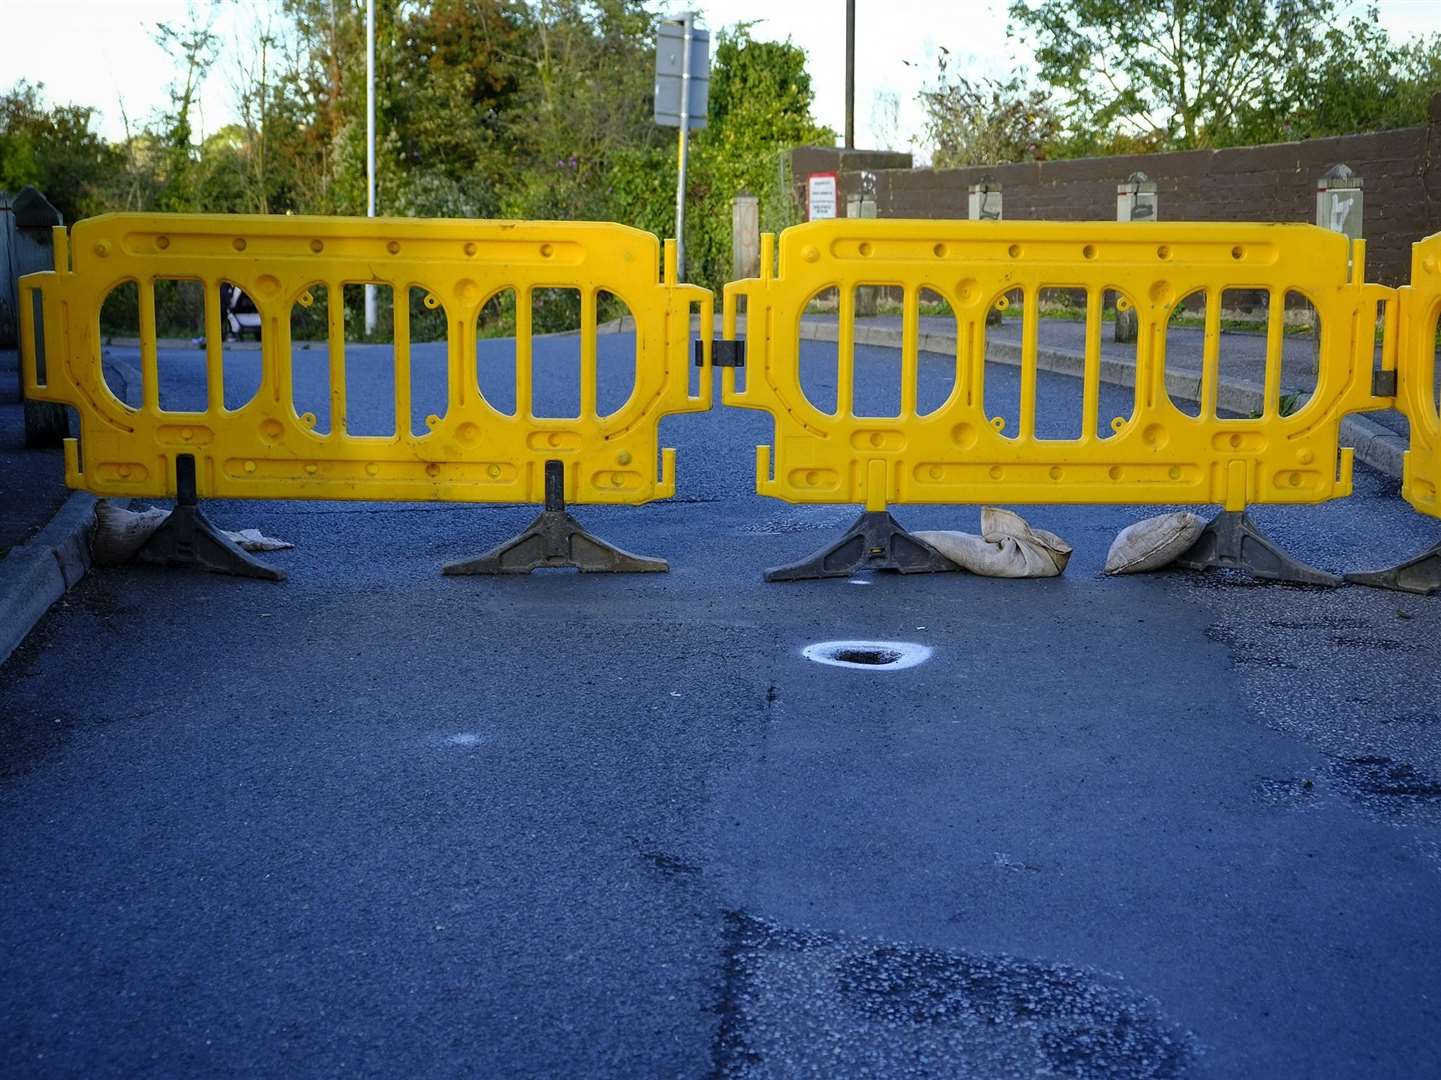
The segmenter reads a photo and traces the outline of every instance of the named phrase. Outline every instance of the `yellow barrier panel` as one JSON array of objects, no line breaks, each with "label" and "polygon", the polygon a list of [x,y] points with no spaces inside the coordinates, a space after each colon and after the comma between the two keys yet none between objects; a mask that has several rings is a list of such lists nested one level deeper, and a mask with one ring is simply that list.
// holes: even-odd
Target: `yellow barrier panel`
[{"label": "yellow barrier panel", "polygon": [[[895,503],[1215,503],[1224,506],[1220,544],[1206,558],[1222,565],[1249,565],[1256,573],[1336,584],[1329,575],[1292,574],[1272,548],[1263,566],[1254,557],[1266,543],[1240,515],[1249,503],[1319,503],[1351,492],[1352,450],[1339,448],[1339,424],[1346,413],[1387,407],[1392,399],[1373,393],[1373,341],[1378,305],[1395,291],[1362,283],[1363,246],[1356,244],[1354,273],[1348,273],[1348,241],[1340,235],[1302,225],[833,220],[789,228],[780,239],[779,275],[772,276],[768,237],[760,277],[725,286],[724,337],[734,338],[739,303],[744,299],[748,355],[743,387],[732,370],[723,373],[723,402],[770,412],[775,424],[773,446],[757,446],[757,491],[792,502],[861,503],[874,515]],[[1081,292],[1087,318],[1080,435],[1062,440],[1037,436],[1039,295],[1050,288]],[[855,415],[854,318],[856,289],[885,286],[903,296],[900,409],[892,418]],[[1263,407],[1255,418],[1237,419],[1217,415],[1221,293],[1233,289],[1254,290],[1269,299]],[[1106,429],[1099,422],[1102,306],[1109,293],[1135,308],[1139,322],[1133,410]],[[986,314],[1017,295],[1022,307],[1019,419],[1014,432],[985,409]],[[917,408],[919,297],[923,291],[946,300],[957,317],[954,387],[945,403],[927,413]],[[1167,394],[1166,330],[1182,299],[1197,292],[1207,298],[1199,416],[1180,411]],[[838,361],[835,409],[825,411],[808,399],[801,384],[800,330],[808,305],[830,289],[838,291]],[[1315,393],[1293,414],[1283,409],[1281,375],[1286,294],[1302,295],[1321,320]],[[877,518],[858,544],[866,559],[829,558],[798,569],[840,574],[865,564],[902,570],[936,568],[884,549],[899,535]]]},{"label": "yellow barrier panel", "polygon": [[[80,439],[65,443],[66,481],[73,487],[113,496],[186,497],[184,469],[192,467],[197,494],[233,498],[543,502],[557,510],[562,496],[579,502],[637,504],[674,494],[674,451],[657,446],[662,416],[710,408],[710,292],[677,282],[672,246],[667,244],[664,279],[660,281],[661,245],[648,233],[614,224],[210,215],[118,214],[83,220],[71,231],[69,268],[63,229],[56,234],[56,272],[22,278],[22,364],[28,395],[73,406],[80,418]],[[370,283],[391,288],[394,304],[394,432],[383,436],[351,434],[347,427],[343,286]],[[157,280],[197,281],[205,293],[207,404],[199,411],[171,412],[160,407],[154,298]],[[572,417],[537,416],[533,407],[531,299],[537,289],[577,289],[580,303],[579,413]],[[413,433],[408,295],[413,287],[426,291],[426,307],[444,312],[447,331],[447,401],[422,435]],[[318,299],[327,290],[330,431],[316,432],[314,415],[297,411],[293,395],[292,309]],[[227,409],[223,395],[220,286],[238,287],[258,308],[261,349],[261,389],[247,405]],[[124,281],[138,287],[141,402],[133,408],[113,395],[103,376],[99,316],[106,295]],[[606,292],[620,299],[636,318],[635,388],[618,410],[604,415],[597,406],[596,298]],[[502,412],[481,393],[476,364],[477,317],[488,300],[510,288],[515,294],[515,412]],[[700,305],[705,350],[698,391],[691,393],[688,351],[692,305]],[[45,372],[38,373],[31,292],[42,294]]]},{"label": "yellow barrier panel", "polygon": [[[1407,416],[1411,442],[1404,456],[1402,495],[1418,512],[1441,519],[1441,319],[1441,233],[1414,244],[1410,284],[1398,290],[1399,324],[1397,407]],[[1387,570],[1346,575],[1348,581],[1424,594],[1441,591],[1441,543],[1427,552]]]},{"label": "yellow barrier panel", "polygon": [[1411,444],[1404,458],[1402,494],[1416,510],[1433,517],[1441,517],[1441,416],[1441,370],[1437,370],[1441,351],[1437,336],[1441,333],[1441,233],[1414,244],[1411,283],[1400,291],[1401,326],[1400,349],[1405,361],[1400,365],[1397,396],[1399,408],[1408,416]]}]

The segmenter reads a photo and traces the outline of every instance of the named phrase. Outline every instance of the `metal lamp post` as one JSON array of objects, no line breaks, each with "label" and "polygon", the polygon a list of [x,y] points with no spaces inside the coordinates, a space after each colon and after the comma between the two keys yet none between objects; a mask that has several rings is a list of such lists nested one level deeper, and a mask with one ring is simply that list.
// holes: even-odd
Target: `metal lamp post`
[{"label": "metal lamp post", "polygon": [[[366,18],[367,34],[367,217],[374,218],[376,210],[375,156],[375,51],[374,0],[367,0]],[[374,334],[378,320],[376,291],[374,285],[368,283],[364,288],[364,325],[367,336]]]}]

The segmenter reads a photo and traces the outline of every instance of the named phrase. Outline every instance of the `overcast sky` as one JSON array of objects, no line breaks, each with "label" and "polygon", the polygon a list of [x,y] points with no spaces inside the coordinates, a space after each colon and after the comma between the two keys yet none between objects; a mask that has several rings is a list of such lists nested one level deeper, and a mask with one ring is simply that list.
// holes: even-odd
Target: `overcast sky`
[{"label": "overcast sky", "polygon": [[[123,135],[122,107],[134,121],[146,119],[166,103],[172,64],[149,35],[156,21],[184,22],[188,0],[0,0],[0,22],[7,30],[0,82],[6,85],[18,78],[44,83],[52,100],[97,106],[102,133],[113,139]],[[933,72],[936,48],[943,45],[978,74],[1010,72],[1026,51],[1006,38],[1005,0],[963,0],[951,4],[929,0],[857,0],[857,144],[906,149],[921,124],[915,94]],[[674,12],[689,6],[702,13],[703,24],[714,30],[741,21],[754,21],[753,35],[762,39],[793,40],[809,52],[818,119],[841,132],[844,119],[844,0],[700,0],[669,5]],[[218,24],[227,47],[203,90],[200,131],[212,131],[233,119],[234,60],[265,5],[257,0],[230,0]],[[1382,23],[1397,39],[1441,30],[1441,0],[1379,0]]]}]

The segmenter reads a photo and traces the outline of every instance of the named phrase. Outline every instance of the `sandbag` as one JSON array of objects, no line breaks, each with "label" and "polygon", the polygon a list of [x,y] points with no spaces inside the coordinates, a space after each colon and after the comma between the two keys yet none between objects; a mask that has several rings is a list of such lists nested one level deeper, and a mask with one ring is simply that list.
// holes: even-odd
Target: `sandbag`
[{"label": "sandbag", "polygon": [[[96,524],[91,536],[91,559],[96,565],[115,566],[132,561],[145,544],[164,522],[171,511],[161,508],[149,508],[139,511],[124,510],[103,499],[96,503]],[[235,531],[221,530],[222,534],[248,552],[271,551],[293,548],[291,543],[263,535],[257,528]]]},{"label": "sandbag", "polygon": [[1176,511],[1140,520],[1123,529],[1114,540],[1109,551],[1104,572],[1109,575],[1144,572],[1159,569],[1173,562],[1194,544],[1206,526],[1205,520],[1190,511]]},{"label": "sandbag", "polygon": [[1072,547],[1054,533],[1032,527],[1013,511],[983,506],[981,513],[981,535],[945,530],[920,531],[913,534],[967,571],[983,576],[1013,578],[1056,577],[1064,571],[1072,552]]},{"label": "sandbag", "polygon": [[102,498],[95,505],[96,526],[91,536],[91,557],[95,564],[105,566],[123,565],[133,560],[139,551],[161,525],[169,512],[162,508],[151,508],[138,512],[116,506]]}]

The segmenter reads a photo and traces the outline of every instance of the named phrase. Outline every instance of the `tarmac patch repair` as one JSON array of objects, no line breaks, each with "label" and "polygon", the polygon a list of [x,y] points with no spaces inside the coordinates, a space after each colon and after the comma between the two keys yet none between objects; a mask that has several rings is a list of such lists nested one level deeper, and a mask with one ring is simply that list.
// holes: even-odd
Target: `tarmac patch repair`
[{"label": "tarmac patch repair", "polygon": [[1112,976],[1063,965],[996,955],[954,952],[779,927],[741,912],[727,915],[728,946],[720,1025],[712,1052],[715,1075],[727,1077],[790,1077],[918,1075],[987,1078],[1049,1076],[1088,1080],[1163,1080],[1185,1076],[1200,1052],[1194,1036],[1167,1019],[1157,1002]]}]

